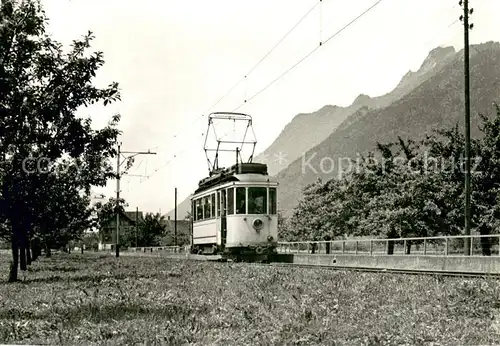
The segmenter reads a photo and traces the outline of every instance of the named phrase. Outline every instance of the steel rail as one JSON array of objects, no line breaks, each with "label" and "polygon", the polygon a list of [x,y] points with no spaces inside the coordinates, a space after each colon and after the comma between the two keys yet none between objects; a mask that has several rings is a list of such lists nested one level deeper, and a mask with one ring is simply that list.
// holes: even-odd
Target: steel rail
[{"label": "steel rail", "polygon": [[444,276],[467,277],[488,277],[500,279],[500,273],[481,273],[477,272],[455,271],[434,270],[420,269],[385,268],[364,267],[350,266],[324,265],[305,264],[287,263],[281,263],[273,262],[269,264],[259,264],[264,265],[278,267],[289,267],[306,268],[310,269],[314,268],[319,269],[338,270],[383,273],[403,274],[414,275],[437,275]]}]

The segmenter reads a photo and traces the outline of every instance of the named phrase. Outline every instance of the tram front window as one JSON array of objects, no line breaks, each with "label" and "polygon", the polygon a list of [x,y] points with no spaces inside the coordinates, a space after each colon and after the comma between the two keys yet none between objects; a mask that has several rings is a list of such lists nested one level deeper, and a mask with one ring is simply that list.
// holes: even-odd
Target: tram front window
[{"label": "tram front window", "polygon": [[248,190],[248,214],[267,214],[267,188],[263,187],[249,187]]},{"label": "tram front window", "polygon": [[276,188],[269,188],[269,210],[270,208],[269,214],[274,215],[278,214],[277,213],[277,207]]}]

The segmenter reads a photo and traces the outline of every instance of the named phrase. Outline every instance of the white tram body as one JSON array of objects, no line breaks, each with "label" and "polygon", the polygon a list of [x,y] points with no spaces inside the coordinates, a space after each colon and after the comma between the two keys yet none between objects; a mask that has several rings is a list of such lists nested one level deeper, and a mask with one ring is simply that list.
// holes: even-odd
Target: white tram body
[{"label": "white tram body", "polygon": [[276,253],[278,216],[277,211],[277,201],[278,183],[267,174],[267,165],[258,163],[240,163],[229,168],[221,170],[210,177],[202,180],[191,199],[193,220],[192,235],[192,252],[199,253],[223,254],[240,256],[249,255],[269,255]]}]

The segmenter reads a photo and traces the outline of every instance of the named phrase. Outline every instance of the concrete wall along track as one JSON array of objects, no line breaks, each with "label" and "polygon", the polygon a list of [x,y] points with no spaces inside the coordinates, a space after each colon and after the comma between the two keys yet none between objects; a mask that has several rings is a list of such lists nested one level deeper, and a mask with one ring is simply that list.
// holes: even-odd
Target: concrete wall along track
[{"label": "concrete wall along track", "polygon": [[[353,254],[281,254],[277,256],[276,262],[280,262],[307,265],[361,268],[415,270],[465,272],[484,274],[500,274],[500,256],[443,256],[421,255],[375,255]],[[196,255],[185,253],[174,253],[167,251],[153,251],[139,252],[132,251],[128,252],[123,252],[123,255],[142,256],[155,256],[167,258],[198,260],[218,260],[221,256],[212,256]]]}]

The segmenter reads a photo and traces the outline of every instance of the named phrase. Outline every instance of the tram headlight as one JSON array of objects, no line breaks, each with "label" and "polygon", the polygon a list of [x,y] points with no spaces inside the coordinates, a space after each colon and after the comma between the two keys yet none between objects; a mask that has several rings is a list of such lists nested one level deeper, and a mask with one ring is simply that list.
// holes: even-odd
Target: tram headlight
[{"label": "tram headlight", "polygon": [[264,224],[262,220],[260,219],[255,219],[252,223],[253,228],[256,230],[261,230],[263,228]]}]

